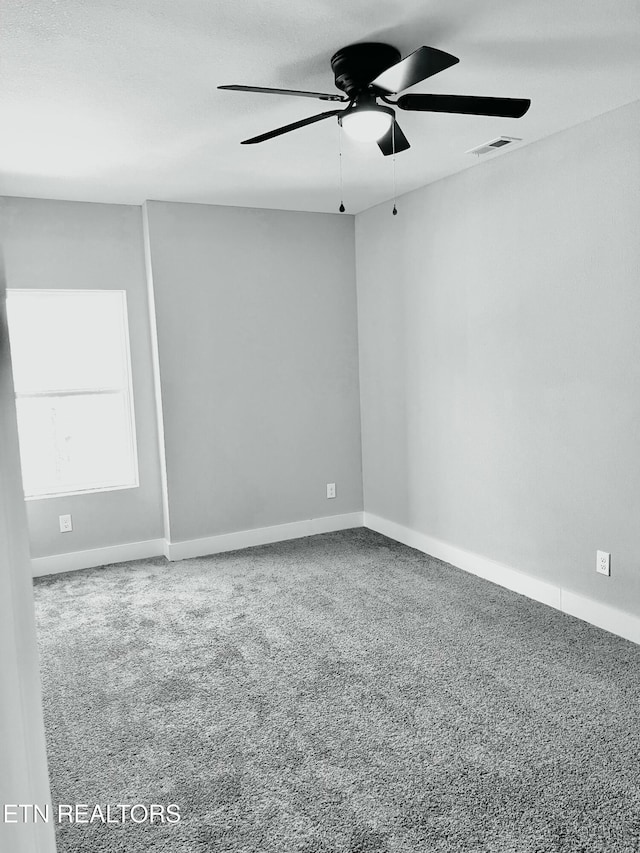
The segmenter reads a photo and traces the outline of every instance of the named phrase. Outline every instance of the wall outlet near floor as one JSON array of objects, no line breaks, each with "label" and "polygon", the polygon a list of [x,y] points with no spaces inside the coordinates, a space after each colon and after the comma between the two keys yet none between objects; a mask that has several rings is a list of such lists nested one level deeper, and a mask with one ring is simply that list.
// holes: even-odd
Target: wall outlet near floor
[{"label": "wall outlet near floor", "polygon": [[70,532],[73,530],[72,523],[72,517],[71,514],[59,515],[59,524],[60,532]]},{"label": "wall outlet near floor", "polygon": [[608,576],[610,576],[610,569],[611,557],[610,553],[598,550],[597,552],[596,571],[601,574]]},{"label": "wall outlet near floor", "polygon": [[336,498],[336,483],[326,483],[326,495],[327,499]]}]

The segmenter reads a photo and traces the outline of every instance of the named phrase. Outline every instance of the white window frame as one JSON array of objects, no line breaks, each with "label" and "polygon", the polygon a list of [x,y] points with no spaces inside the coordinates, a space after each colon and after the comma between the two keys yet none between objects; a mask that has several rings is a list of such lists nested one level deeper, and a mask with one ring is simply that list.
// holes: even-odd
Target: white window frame
[{"label": "white window frame", "polygon": [[114,289],[68,288],[7,288],[7,296],[24,292],[49,294],[54,293],[116,293],[121,295],[122,301],[123,343],[124,347],[126,388],[110,387],[81,388],[69,390],[15,393],[16,399],[55,398],[75,396],[96,395],[123,394],[130,426],[129,439],[134,471],[134,480],[130,483],[119,485],[91,485],[81,489],[58,491],[24,496],[25,501],[31,501],[65,497],[77,495],[126,490],[139,487],[139,464],[137,448],[137,436],[135,418],[128,315],[127,294],[125,290]]}]

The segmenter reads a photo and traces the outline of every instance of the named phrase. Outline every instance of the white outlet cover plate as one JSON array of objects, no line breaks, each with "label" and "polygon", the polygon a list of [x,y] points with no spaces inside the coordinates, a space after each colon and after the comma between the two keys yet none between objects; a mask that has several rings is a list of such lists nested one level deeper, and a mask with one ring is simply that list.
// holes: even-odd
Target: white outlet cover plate
[{"label": "white outlet cover plate", "polygon": [[70,514],[64,515],[59,515],[59,522],[60,532],[70,532],[73,530],[72,523],[72,518]]},{"label": "white outlet cover plate", "polygon": [[327,483],[326,490],[326,494],[328,499],[337,497],[336,496],[336,484],[334,483]]},{"label": "white outlet cover plate", "polygon": [[610,553],[602,551],[597,551],[596,571],[601,574],[608,576],[610,576],[610,560],[611,556]]}]

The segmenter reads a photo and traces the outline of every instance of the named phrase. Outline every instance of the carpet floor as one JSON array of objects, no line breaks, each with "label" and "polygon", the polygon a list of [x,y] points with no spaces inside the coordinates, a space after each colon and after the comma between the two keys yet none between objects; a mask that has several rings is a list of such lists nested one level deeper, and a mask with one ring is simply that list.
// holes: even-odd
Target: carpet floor
[{"label": "carpet floor", "polygon": [[640,846],[640,647],[368,531],[357,529],[169,564],[162,557],[37,579],[35,590],[53,804],[178,804],[180,823],[58,824],[58,853],[413,853],[637,853]]}]

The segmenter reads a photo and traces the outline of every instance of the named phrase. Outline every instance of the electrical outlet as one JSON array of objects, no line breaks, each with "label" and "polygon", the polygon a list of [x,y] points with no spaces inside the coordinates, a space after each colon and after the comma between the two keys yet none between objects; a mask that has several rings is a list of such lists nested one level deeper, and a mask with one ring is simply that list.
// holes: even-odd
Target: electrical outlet
[{"label": "electrical outlet", "polygon": [[72,517],[70,513],[65,515],[59,515],[59,525],[61,533],[66,532],[70,532],[73,530],[72,523]]},{"label": "electrical outlet", "polygon": [[326,488],[326,495],[327,499],[336,498],[336,483],[327,483]]},{"label": "electrical outlet", "polygon": [[610,576],[610,567],[611,557],[610,553],[598,550],[597,552],[596,571],[601,574],[608,576]]}]

